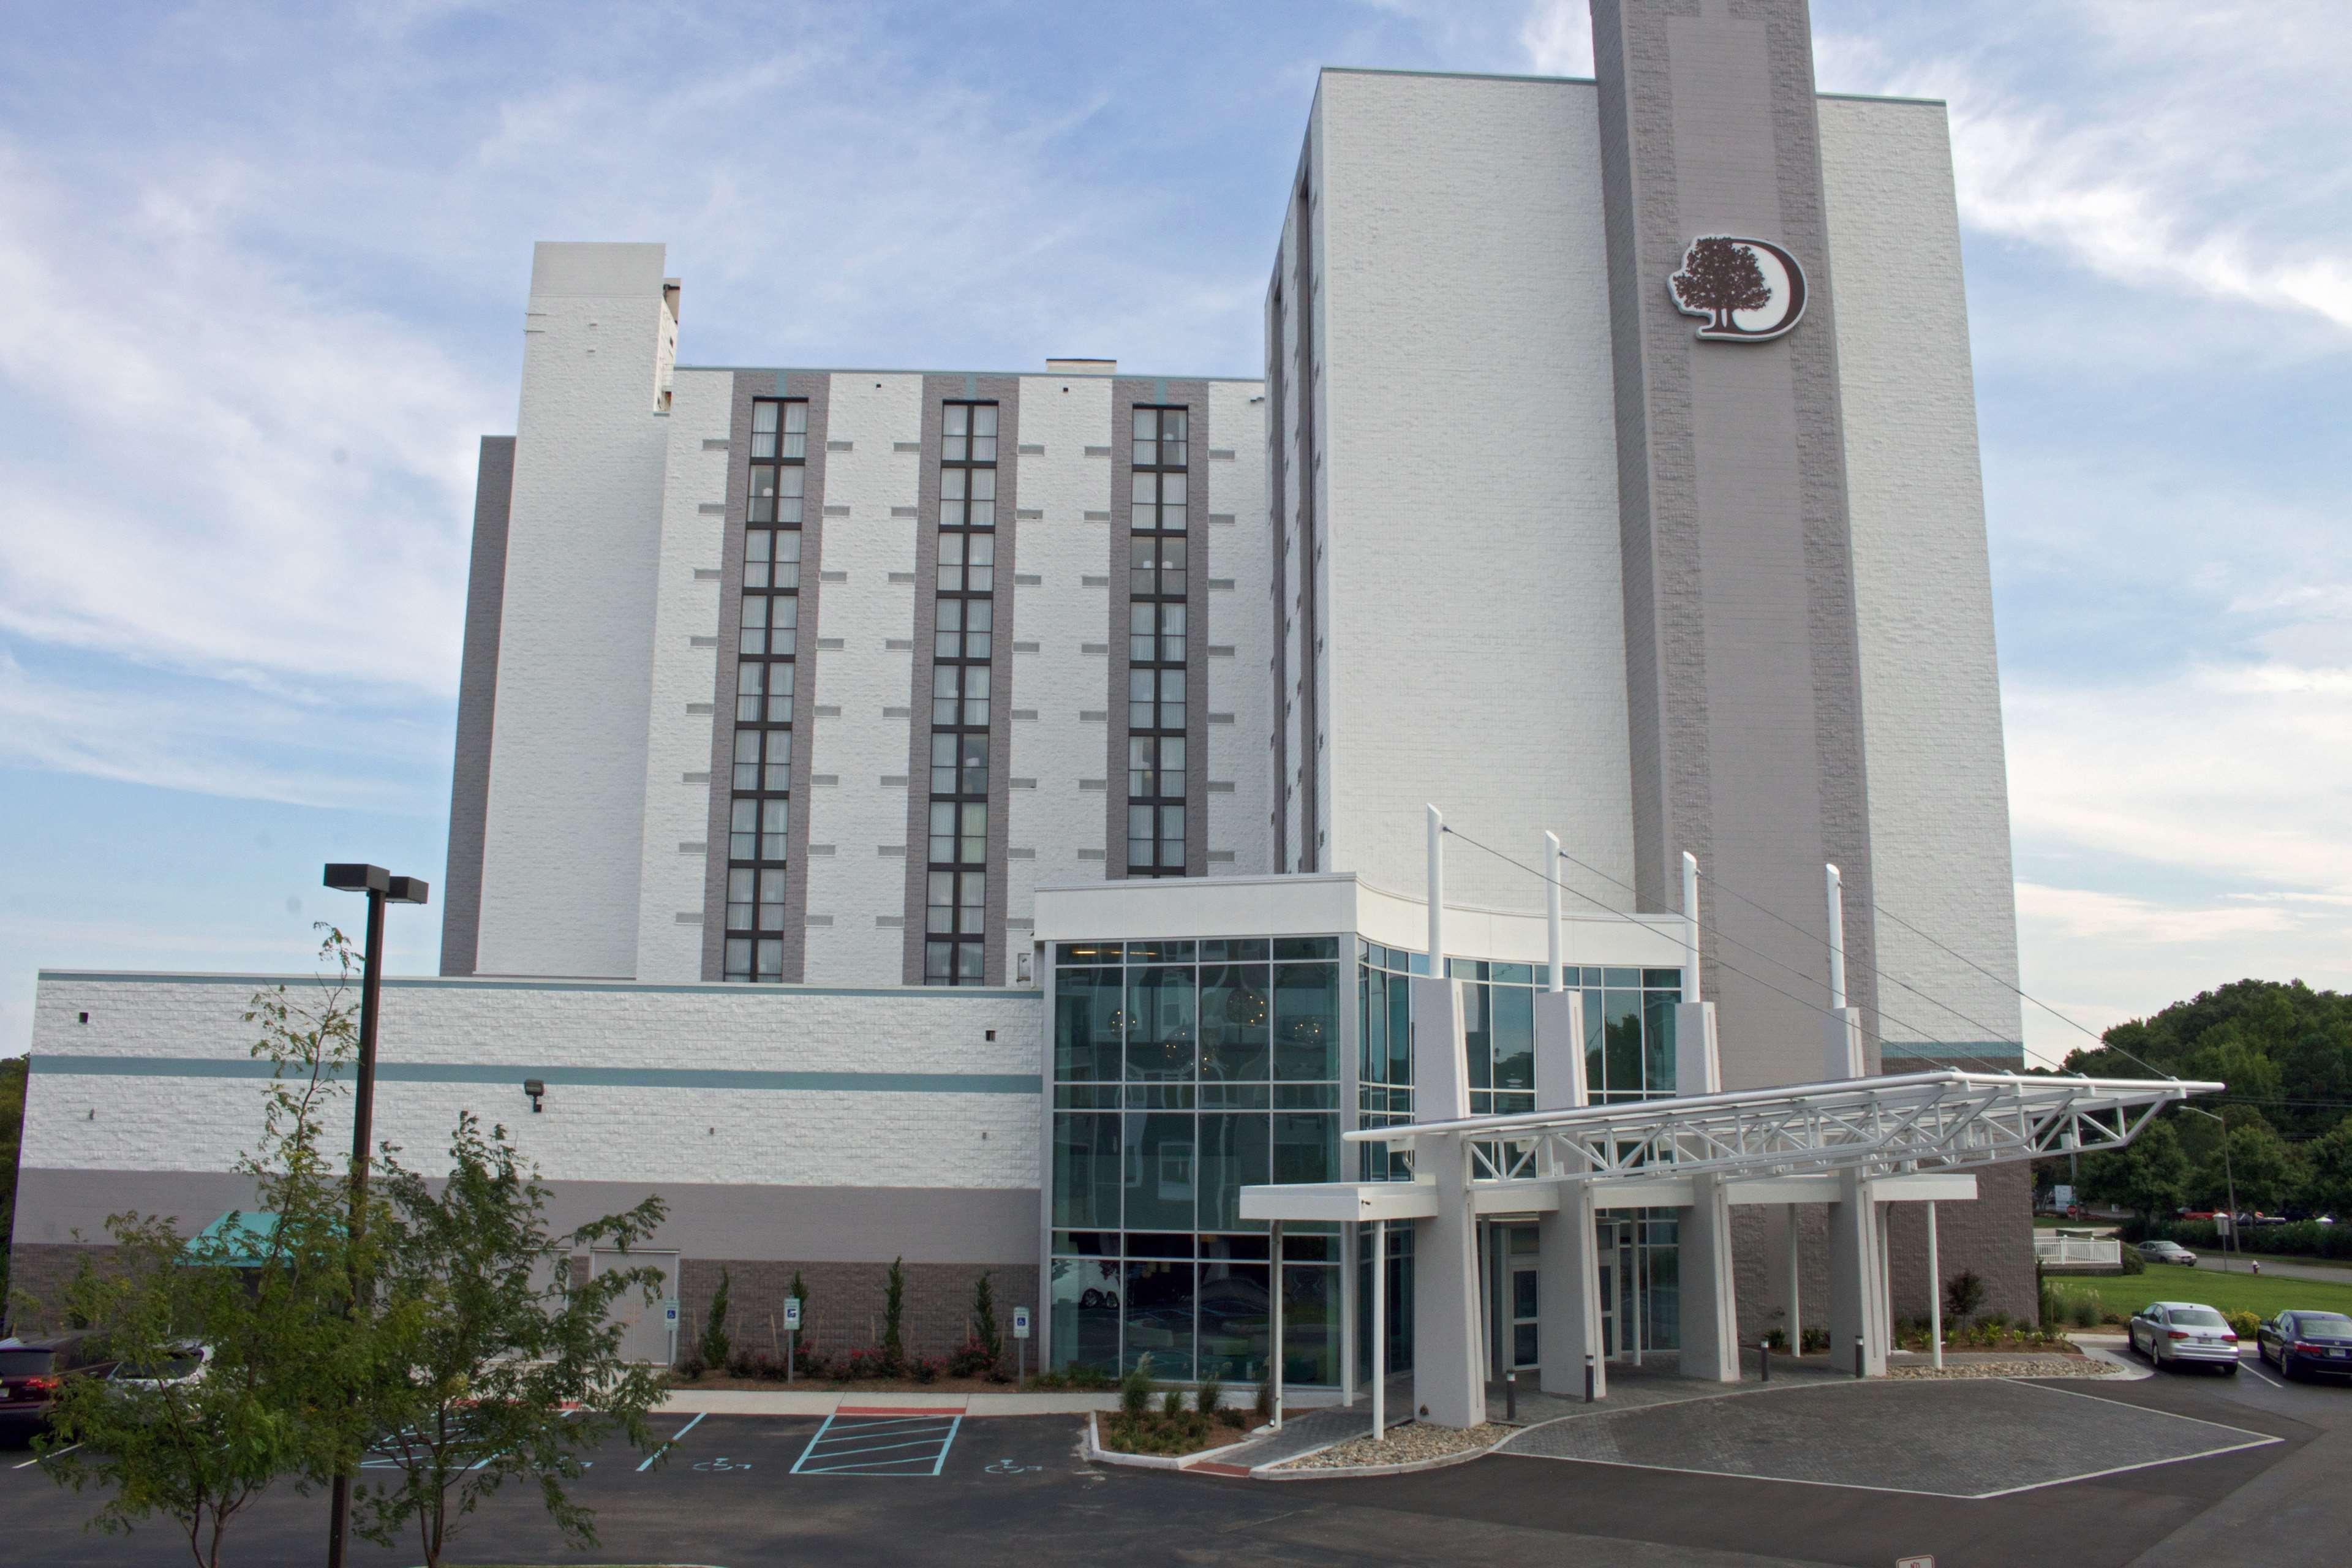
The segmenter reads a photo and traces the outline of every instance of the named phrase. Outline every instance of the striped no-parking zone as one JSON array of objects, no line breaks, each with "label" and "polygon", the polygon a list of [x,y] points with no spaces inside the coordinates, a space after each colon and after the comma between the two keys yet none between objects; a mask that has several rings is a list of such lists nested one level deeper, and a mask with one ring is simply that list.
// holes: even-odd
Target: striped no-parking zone
[{"label": "striped no-parking zone", "polygon": [[830,1414],[791,1469],[793,1475],[824,1474],[938,1477],[961,1423],[963,1411],[954,1408],[893,1408],[843,1405]]}]

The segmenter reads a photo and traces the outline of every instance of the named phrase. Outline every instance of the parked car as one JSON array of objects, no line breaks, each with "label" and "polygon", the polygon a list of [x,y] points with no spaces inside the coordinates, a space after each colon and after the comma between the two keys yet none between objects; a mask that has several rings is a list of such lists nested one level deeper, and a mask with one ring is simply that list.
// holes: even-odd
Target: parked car
[{"label": "parked car", "polygon": [[2283,1376],[2293,1379],[2306,1373],[2352,1376],[2352,1318],[2336,1312],[2288,1310],[2260,1324],[2257,1335],[2258,1357],[2277,1366]]},{"label": "parked car", "polygon": [[192,1384],[205,1376],[213,1354],[210,1346],[191,1342],[175,1347],[174,1352],[158,1363],[151,1365],[126,1361],[117,1363],[108,1375],[110,1384],[118,1387],[152,1389]]},{"label": "parked car", "polygon": [[2166,1239],[2144,1241],[2137,1245],[2137,1249],[2142,1258],[2147,1261],[2176,1264],[2193,1267],[2197,1260],[2197,1255],[2177,1242]]},{"label": "parked car", "polygon": [[2225,1374],[2233,1375],[2238,1371],[2239,1340],[2219,1310],[2206,1304],[2163,1300],[2145,1307],[2131,1319],[2126,1331],[2131,1347],[2158,1366],[2200,1363],[2219,1366]]},{"label": "parked car", "polygon": [[108,1375],[115,1364],[103,1356],[103,1342],[89,1331],[72,1331],[50,1335],[0,1340],[0,1434],[26,1439],[46,1427],[49,1412],[67,1377]]}]

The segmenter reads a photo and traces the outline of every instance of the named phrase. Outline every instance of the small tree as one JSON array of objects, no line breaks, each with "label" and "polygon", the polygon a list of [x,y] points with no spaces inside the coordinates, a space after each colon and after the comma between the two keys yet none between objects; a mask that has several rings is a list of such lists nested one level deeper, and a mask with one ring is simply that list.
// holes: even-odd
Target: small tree
[{"label": "small tree", "polygon": [[1944,1307],[1947,1317],[1955,1322],[1964,1322],[1973,1315],[1982,1304],[1987,1289],[1980,1277],[1969,1270],[1962,1270],[1945,1282]]},{"label": "small tree", "polygon": [[[251,1055],[272,1064],[258,1144],[236,1162],[256,1189],[257,1213],[233,1213],[203,1237],[184,1241],[171,1219],[121,1213],[107,1222],[117,1250],[108,1271],[86,1269],[68,1287],[62,1315],[103,1332],[110,1352],[156,1385],[66,1379],[41,1444],[51,1475],[78,1490],[94,1482],[107,1494],[93,1522],[111,1534],[157,1514],[174,1521],[198,1564],[217,1564],[229,1524],[274,1480],[289,1475],[317,1479],[331,1474],[353,1441],[348,1391],[361,1358],[362,1333],[351,1312],[352,1246],[348,1184],[322,1148],[331,1108],[342,1092],[335,1074],[356,1049],[356,1014],[349,993],[358,961],[340,931],[328,927],[320,952],[335,968],[316,1003],[282,986],[255,994],[243,1019],[261,1027]],[[202,1344],[210,1353],[203,1376],[187,1382],[169,1381]]]},{"label": "small tree", "polygon": [[2347,1118],[2306,1146],[2305,1196],[2316,1211],[2336,1215],[2340,1220],[2352,1221],[2352,1118]]},{"label": "small tree", "polygon": [[894,1258],[887,1278],[884,1339],[881,1348],[885,1373],[894,1375],[900,1371],[904,1364],[903,1321],[904,1277],[901,1258]]},{"label": "small tree", "polygon": [[1002,1339],[996,1317],[990,1273],[984,1271],[976,1281],[973,1308],[973,1337],[985,1355],[989,1366],[992,1368],[1002,1361]]},{"label": "small tree", "polygon": [[665,1274],[652,1265],[604,1271],[583,1282],[572,1277],[572,1251],[601,1246],[626,1253],[659,1226],[666,1209],[657,1196],[557,1238],[543,1225],[547,1191],[519,1158],[502,1126],[483,1134],[477,1117],[462,1113],[451,1138],[449,1175],[438,1184],[385,1152],[388,1206],[374,1363],[366,1407],[381,1464],[355,1501],[360,1533],[383,1546],[413,1521],[427,1567],[437,1568],[457,1523],[511,1478],[535,1481],[549,1516],[575,1548],[595,1543],[592,1515],[564,1491],[584,1468],[580,1457],[618,1430],[641,1449],[653,1443],[644,1417],[661,1394],[656,1369],[625,1363],[613,1307],[633,1289],[650,1306],[660,1298]]},{"label": "small tree", "polygon": [[704,1363],[715,1372],[726,1370],[731,1349],[731,1342],[726,1329],[731,1286],[730,1272],[722,1266],[721,1279],[710,1300],[700,1341],[700,1354]]}]

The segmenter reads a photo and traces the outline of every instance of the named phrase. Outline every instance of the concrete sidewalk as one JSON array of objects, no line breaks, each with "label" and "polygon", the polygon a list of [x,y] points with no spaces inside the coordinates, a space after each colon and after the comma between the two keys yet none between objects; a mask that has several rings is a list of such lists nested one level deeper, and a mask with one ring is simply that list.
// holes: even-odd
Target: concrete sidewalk
[{"label": "concrete sidewalk", "polygon": [[828,1416],[840,1408],[951,1410],[974,1417],[1078,1414],[1118,1408],[1118,1392],[951,1393],[930,1394],[919,1390],[861,1392],[856,1389],[798,1390],[781,1387],[772,1390],[676,1389],[669,1392],[658,1407],[659,1413]]}]

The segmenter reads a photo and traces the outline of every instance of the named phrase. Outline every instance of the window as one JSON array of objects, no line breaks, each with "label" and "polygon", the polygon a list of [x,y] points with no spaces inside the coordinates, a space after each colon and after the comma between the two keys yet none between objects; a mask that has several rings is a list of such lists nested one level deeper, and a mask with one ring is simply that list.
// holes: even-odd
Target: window
[{"label": "window", "polygon": [[789,831],[798,614],[808,409],[804,400],[758,399],[753,402],[746,525],[743,540],[728,848],[727,937],[723,950],[726,980],[781,982]]},{"label": "window", "polygon": [[983,983],[986,911],[991,667],[993,647],[996,460],[999,411],[994,404],[951,402],[943,405],[932,644],[933,675],[928,860],[929,869],[924,969],[926,984],[975,984]]},{"label": "window", "polygon": [[1138,538],[1130,542],[1130,595],[1136,598],[1161,596],[1181,599],[1185,596],[1186,542],[1181,538]]},{"label": "window", "polygon": [[1138,601],[1130,605],[1130,661],[1134,664],[1161,662],[1182,664],[1185,658],[1186,605],[1181,603]]},{"label": "window", "polygon": [[988,737],[983,733],[933,733],[930,793],[937,797],[967,795],[984,797],[987,792]]},{"label": "window", "polygon": [[1156,805],[1129,804],[1128,860],[1129,871],[1143,874],[1160,872],[1181,873],[1184,864],[1184,807],[1181,805]]},{"label": "window", "polygon": [[1181,732],[1184,726],[1185,689],[1186,675],[1182,669],[1131,668],[1129,677],[1129,730],[1164,729]]},{"label": "window", "polygon": [[1137,799],[1171,796],[1181,799],[1184,794],[1185,741],[1182,737],[1130,736],[1129,747],[1129,795]]},{"label": "window", "polygon": [[[751,458],[756,461],[774,459],[779,457],[793,460],[804,458],[807,408],[804,402],[781,403],[774,400],[759,400],[753,406]],[[780,424],[782,441],[779,444]]]},{"label": "window", "polygon": [[1186,525],[1186,475],[1182,472],[1136,472],[1132,478],[1132,528],[1139,531],[1182,531]]},{"label": "window", "polygon": [[1132,414],[1133,467],[1185,468],[1187,462],[1188,414],[1184,408],[1137,407]]}]

